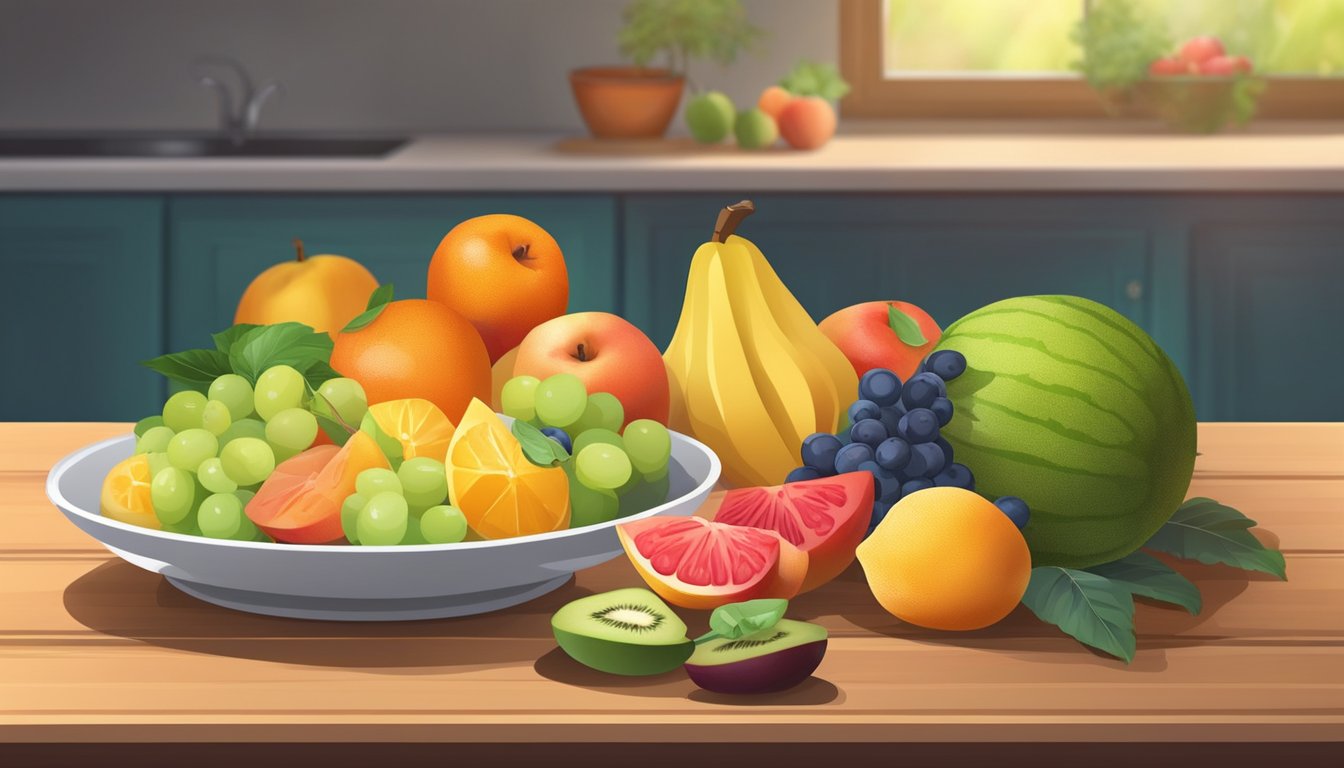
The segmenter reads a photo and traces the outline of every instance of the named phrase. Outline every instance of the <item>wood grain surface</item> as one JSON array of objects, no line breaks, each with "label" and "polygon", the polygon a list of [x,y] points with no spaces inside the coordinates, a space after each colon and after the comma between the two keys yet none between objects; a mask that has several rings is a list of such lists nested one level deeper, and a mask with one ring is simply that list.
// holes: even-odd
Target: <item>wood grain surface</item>
[{"label": "wood grain surface", "polygon": [[[1344,738],[1344,425],[1201,424],[1199,461],[1190,495],[1212,495],[1260,522],[1257,534],[1287,555],[1288,582],[1219,566],[1177,565],[1200,586],[1206,606],[1199,616],[1141,600],[1137,610],[1138,654],[1130,665],[1090,651],[1020,608],[997,626],[972,633],[940,633],[902,624],[875,604],[856,567],[831,584],[794,601],[790,615],[826,624],[831,633],[830,649],[815,677],[791,692],[745,700],[704,693],[679,672],[648,679],[613,678],[579,667],[555,648],[548,619],[560,605],[579,596],[640,583],[624,558],[583,572],[558,592],[503,613],[461,619],[379,624],[309,622],[236,613],[189,598],[158,577],[118,560],[63,519],[44,496],[45,472],[56,459],[82,445],[126,432],[125,424],[0,424],[0,652],[0,743],[70,755],[74,743],[456,743],[461,745],[644,742],[657,744],[902,742],[907,745],[1044,744],[1300,743],[1320,746],[1300,758],[1337,757]],[[686,611],[693,633],[704,625],[705,615]]]}]

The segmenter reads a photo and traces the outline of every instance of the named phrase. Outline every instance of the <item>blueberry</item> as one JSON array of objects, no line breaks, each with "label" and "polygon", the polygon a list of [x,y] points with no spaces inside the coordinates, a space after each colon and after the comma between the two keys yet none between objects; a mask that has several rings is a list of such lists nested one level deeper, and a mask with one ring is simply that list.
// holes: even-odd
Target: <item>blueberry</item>
[{"label": "blueberry", "polygon": [[860,463],[856,471],[867,472],[872,475],[874,483],[874,498],[880,498],[881,488],[879,480],[879,475],[882,471],[880,467],[873,461],[871,460]]},{"label": "blueberry", "polygon": [[817,479],[823,477],[823,474],[815,468],[810,466],[804,466],[793,469],[789,472],[784,481],[786,484]]},{"label": "blueberry", "polygon": [[876,368],[868,371],[862,376],[859,382],[858,391],[860,397],[873,402],[883,407],[892,405],[898,401],[901,395],[902,383],[898,376],[890,370],[881,368]]},{"label": "blueberry", "polygon": [[888,437],[885,427],[877,419],[863,419],[855,424],[850,431],[851,443],[864,443],[874,448]]},{"label": "blueberry", "polygon": [[968,366],[964,354],[954,350],[940,350],[930,355],[925,361],[925,369],[937,375],[945,381],[949,381],[963,374]]},{"label": "blueberry", "polygon": [[953,404],[951,400],[945,397],[935,398],[930,408],[938,418],[938,422],[940,426],[945,426],[952,420],[954,412]]},{"label": "blueberry", "polygon": [[926,478],[917,478],[908,481],[903,484],[901,488],[902,497],[908,496],[918,491],[934,487],[932,481]]},{"label": "blueberry", "polygon": [[816,469],[824,475],[832,473],[834,469],[835,456],[843,445],[840,439],[830,433],[815,433],[804,439],[800,453],[804,465]]},{"label": "blueberry", "polygon": [[840,474],[857,471],[861,463],[873,460],[873,450],[867,443],[854,442],[841,448],[835,459],[835,471]]},{"label": "blueberry", "polygon": [[886,504],[893,504],[900,499],[902,482],[896,473],[880,469],[877,475],[876,498]]},{"label": "blueberry", "polygon": [[933,479],[936,486],[947,486],[973,490],[975,486],[973,473],[965,465],[953,463],[945,466]]},{"label": "blueberry", "polygon": [[884,519],[891,506],[880,501],[875,501],[872,507],[872,516],[868,528],[869,533]]},{"label": "blueberry", "polygon": [[945,461],[944,462],[945,467],[954,463],[954,449],[944,437],[940,436],[934,441],[934,445],[938,445],[943,452]]},{"label": "blueberry", "polygon": [[999,509],[1005,513],[1015,526],[1021,529],[1027,525],[1030,517],[1030,512],[1026,503],[1020,498],[1013,496],[1004,496],[998,498],[994,503]]},{"label": "blueberry", "polygon": [[906,466],[910,458],[911,453],[909,443],[898,437],[891,437],[881,442],[874,450],[876,463],[884,469],[893,472],[899,471]]},{"label": "blueberry", "polygon": [[573,448],[570,436],[562,429],[554,427],[545,427],[541,429],[542,433],[559,444],[568,452],[572,453]]},{"label": "blueberry", "polygon": [[861,399],[851,404],[848,410],[849,421],[850,425],[856,424],[860,421],[866,419],[878,419],[880,415],[880,407],[875,403],[869,400]]},{"label": "blueberry", "polygon": [[934,412],[926,408],[915,408],[902,417],[898,424],[898,434],[908,442],[914,444],[931,442],[939,438],[939,430],[938,419]]},{"label": "blueberry", "polygon": [[943,468],[945,460],[941,449],[933,443],[912,444],[910,459],[903,471],[904,476],[911,478],[930,478],[938,474]]},{"label": "blueberry", "polygon": [[882,407],[879,419],[886,430],[889,437],[893,437],[898,436],[899,421],[903,413],[898,411],[894,406]]},{"label": "blueberry", "polygon": [[946,390],[944,382],[933,373],[925,372],[916,375],[909,380],[904,387],[901,401],[911,410],[918,408],[928,408],[936,398],[946,396]]}]

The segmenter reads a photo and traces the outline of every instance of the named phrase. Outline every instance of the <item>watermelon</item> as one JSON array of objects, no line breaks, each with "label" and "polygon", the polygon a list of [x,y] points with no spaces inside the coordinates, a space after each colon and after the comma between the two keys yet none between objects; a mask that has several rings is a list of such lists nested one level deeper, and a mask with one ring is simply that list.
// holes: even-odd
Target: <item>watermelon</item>
[{"label": "watermelon", "polygon": [[943,431],[957,458],[975,472],[977,491],[991,500],[1001,496],[1020,496],[1031,508],[1030,520],[1024,531],[1035,564],[1082,568],[1120,559],[1142,546],[1181,504],[1189,487],[1196,453],[1196,420],[1189,392],[1174,364],[1144,330],[1105,305],[1075,296],[1033,296],[1000,301],[970,313],[947,328],[936,348],[961,351],[969,362],[967,371],[946,385],[958,415]]}]

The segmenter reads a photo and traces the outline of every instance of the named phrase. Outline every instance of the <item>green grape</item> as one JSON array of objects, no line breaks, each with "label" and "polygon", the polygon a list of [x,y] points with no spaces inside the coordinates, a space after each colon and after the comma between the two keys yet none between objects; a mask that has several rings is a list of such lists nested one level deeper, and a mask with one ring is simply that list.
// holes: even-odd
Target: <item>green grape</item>
[{"label": "green grape", "polygon": [[464,540],[468,531],[468,525],[466,519],[460,510],[451,505],[438,505],[426,510],[419,521],[420,532],[426,542],[432,544],[458,543]]},{"label": "green grape", "polygon": [[336,415],[340,417],[337,421],[342,421],[353,428],[358,427],[368,408],[367,397],[363,388],[356,380],[347,378],[334,378],[323,383],[317,392],[320,397],[314,397],[313,411],[329,418]]},{"label": "green grape", "polygon": [[568,427],[582,417],[587,406],[587,392],[583,381],[573,374],[562,373],[553,375],[540,382],[536,389],[535,408],[536,416],[547,425],[562,428]]},{"label": "green grape", "polygon": [[647,475],[656,473],[660,470],[665,470],[670,459],[671,447],[670,435],[666,427],[656,421],[648,419],[638,419],[627,425],[623,434],[625,448],[635,470]]},{"label": "green grape", "polygon": [[571,517],[570,528],[577,528],[616,519],[619,515],[619,500],[617,494],[610,490],[602,490],[590,488],[578,481],[574,466],[575,460],[571,459],[562,465],[568,475],[571,506]]},{"label": "green grape", "polygon": [[134,427],[133,432],[137,438],[142,436],[153,427],[164,426],[164,422],[161,415],[153,415],[144,418],[137,422]]},{"label": "green grape", "polygon": [[403,488],[397,474],[390,469],[380,468],[371,468],[360,472],[356,479],[356,492],[369,499],[381,493],[388,492],[399,495],[403,494]]},{"label": "green grape", "polygon": [[245,489],[239,488],[233,492],[235,496],[239,498],[240,502],[245,508],[250,501],[255,497],[255,492]]},{"label": "green grape", "polygon": [[219,450],[217,438],[210,432],[200,427],[181,431],[171,439],[167,448],[168,458],[174,466],[194,473],[202,462],[217,455]]},{"label": "green grape", "polygon": [[619,432],[625,421],[625,417],[623,405],[615,395],[605,392],[598,392],[589,396],[589,411],[595,407],[600,414],[599,423],[593,425],[613,431]]},{"label": "green grape", "polygon": [[232,423],[231,414],[226,404],[217,400],[211,400],[206,403],[202,416],[202,427],[216,436],[222,435]]},{"label": "green grape", "polygon": [[156,426],[149,429],[138,438],[135,453],[158,453],[167,451],[168,447],[174,436],[173,430],[165,426]]},{"label": "green grape", "polygon": [[263,540],[263,535],[256,525],[246,514],[244,508],[240,520],[239,528],[233,537],[235,540],[246,541],[252,541]]},{"label": "green grape", "polygon": [[536,393],[540,380],[535,377],[523,375],[514,377],[508,380],[501,389],[500,396],[500,404],[505,414],[514,418],[526,421],[533,419],[536,415],[535,405],[536,399]]},{"label": "green grape", "polygon": [[238,490],[237,483],[230,478],[224,471],[222,461],[217,457],[212,457],[201,462],[197,469],[197,479],[204,488],[211,493],[231,493]]},{"label": "green grape", "polygon": [[277,365],[267,369],[258,377],[254,393],[254,407],[257,414],[267,421],[280,412],[290,408],[298,408],[303,405],[306,383],[302,375],[293,367],[286,365]]},{"label": "green grape", "polygon": [[358,538],[362,545],[387,546],[399,544],[405,536],[408,524],[408,507],[404,498],[397,493],[386,491],[372,496],[358,515],[356,527]]},{"label": "green grape", "polygon": [[589,445],[598,444],[608,444],[624,450],[624,442],[620,435],[613,431],[602,428],[594,428],[580,434],[572,441],[573,448],[572,455],[576,455]]},{"label": "green grape", "polygon": [[275,457],[272,448],[263,440],[252,437],[240,437],[229,442],[219,454],[225,473],[241,486],[250,486],[263,481],[275,470]]},{"label": "green grape", "polygon": [[191,511],[196,495],[196,483],[190,473],[182,469],[170,466],[156,473],[151,482],[151,501],[156,515],[163,524],[176,524],[182,522]]},{"label": "green grape", "polygon": [[207,398],[199,392],[187,390],[175,393],[165,403],[162,414],[164,425],[177,432],[188,429],[201,427],[201,421]]},{"label": "green grape", "polygon": [[411,508],[425,509],[442,503],[447,496],[448,491],[445,464],[428,457],[417,457],[405,461],[396,472],[403,494]]},{"label": "green grape", "polygon": [[265,428],[266,439],[278,455],[292,456],[310,447],[317,435],[318,425],[315,417],[310,411],[300,408],[288,408],[273,415],[267,422]]},{"label": "green grape", "polygon": [[254,391],[247,379],[239,375],[230,373],[219,376],[211,384],[208,390],[208,399],[222,402],[228,409],[232,421],[237,421],[247,417],[252,414],[254,407]]},{"label": "green grape", "polygon": [[425,538],[422,531],[420,518],[413,514],[408,518],[406,534],[399,543],[401,546],[414,545],[420,545],[429,543]]},{"label": "green grape", "polygon": [[584,485],[590,488],[602,490],[613,490],[619,488],[630,480],[632,469],[628,456],[618,447],[604,443],[595,443],[584,448],[575,457],[576,478]]},{"label": "green grape", "polygon": [[265,440],[265,423],[258,419],[248,418],[235,421],[218,437],[222,452],[223,447],[233,440],[240,437],[250,437]]},{"label": "green grape", "polygon": [[341,508],[341,519],[343,531],[348,541],[352,544],[359,544],[357,524],[359,514],[367,503],[368,497],[355,493],[346,497]]},{"label": "green grape", "polygon": [[149,464],[151,478],[156,475],[160,470],[173,466],[168,459],[166,451],[163,452],[153,452],[146,454]]},{"label": "green grape", "polygon": [[231,493],[217,493],[209,496],[203,500],[197,512],[197,521],[203,536],[219,539],[229,539],[236,538],[243,527],[242,522],[244,518],[243,506],[238,497]]}]

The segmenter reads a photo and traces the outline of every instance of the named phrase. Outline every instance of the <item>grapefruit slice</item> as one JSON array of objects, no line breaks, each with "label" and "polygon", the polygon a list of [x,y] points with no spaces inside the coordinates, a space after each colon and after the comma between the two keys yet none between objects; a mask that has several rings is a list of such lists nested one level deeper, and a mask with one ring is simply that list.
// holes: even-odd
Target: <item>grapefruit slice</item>
[{"label": "grapefruit slice", "polygon": [[343,447],[319,444],[279,464],[246,506],[247,517],[275,541],[296,544],[324,544],[344,539],[340,510],[345,498],[354,493],[357,474],[368,468],[389,468],[388,460],[373,438],[366,433],[356,431]]},{"label": "grapefruit slice", "polygon": [[690,609],[711,609],[725,604],[759,598],[791,598],[798,593],[807,572],[808,555],[772,531],[727,525],[695,517],[656,517],[617,526],[618,534],[630,560],[648,585],[669,603]]},{"label": "grapefruit slice", "polygon": [[809,554],[808,571],[800,592],[806,592],[834,579],[854,562],[856,549],[866,534],[872,513],[874,490],[873,475],[865,470],[776,486],[737,489],[727,492],[714,518],[716,522],[775,531],[787,541]]},{"label": "grapefruit slice", "polygon": [[125,523],[160,530],[162,526],[153,509],[151,498],[151,486],[152,476],[148,454],[136,454],[120,462],[112,468],[104,479],[100,496],[100,510],[102,515]]},{"label": "grapefruit slice", "polygon": [[368,413],[383,431],[402,443],[404,460],[419,457],[429,457],[443,463],[455,430],[453,422],[433,403],[423,398],[408,398],[369,405]]}]

